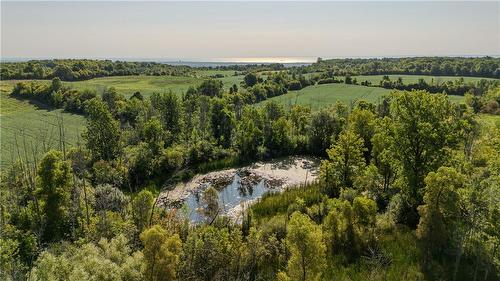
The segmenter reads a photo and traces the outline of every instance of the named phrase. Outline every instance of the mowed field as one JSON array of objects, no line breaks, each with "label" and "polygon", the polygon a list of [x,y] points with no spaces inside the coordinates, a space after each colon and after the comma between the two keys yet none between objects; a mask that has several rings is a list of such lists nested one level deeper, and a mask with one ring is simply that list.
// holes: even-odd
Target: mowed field
[{"label": "mowed field", "polygon": [[49,110],[41,109],[32,104],[27,101],[21,101],[7,96],[9,92],[3,86],[0,91],[0,168],[3,172],[19,155],[23,159],[28,158],[31,162],[34,158],[38,159],[45,152],[51,149],[60,149],[60,124],[63,124],[64,130],[64,137],[66,148],[75,145],[81,138],[80,136],[84,128],[84,117],[77,115],[64,112],[61,110]]}]

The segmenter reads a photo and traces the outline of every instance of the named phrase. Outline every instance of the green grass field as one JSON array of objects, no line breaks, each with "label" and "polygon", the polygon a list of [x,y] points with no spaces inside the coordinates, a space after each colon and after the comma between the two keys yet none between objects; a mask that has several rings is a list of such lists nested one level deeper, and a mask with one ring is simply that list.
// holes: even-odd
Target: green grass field
[{"label": "green grass field", "polygon": [[375,87],[368,87],[355,85],[337,84],[324,84],[307,87],[298,91],[291,91],[284,95],[271,98],[263,102],[275,101],[286,106],[289,106],[297,104],[311,107],[311,109],[316,110],[329,105],[334,104],[338,101],[349,105],[357,100],[362,99],[375,103],[379,101],[383,95],[391,93],[391,91],[386,89]]},{"label": "green grass field", "polygon": [[[282,104],[287,107],[297,104],[311,107],[312,110],[316,110],[334,104],[338,101],[348,105],[352,104],[361,99],[374,103],[378,103],[384,95],[390,94],[393,90],[376,87],[369,87],[357,85],[349,85],[339,83],[341,84],[328,84],[316,85],[304,88],[298,91],[289,91],[287,94],[269,99],[263,102],[264,103],[271,101],[274,101]],[[449,95],[449,99],[454,102],[463,102],[465,97]]]},{"label": "green grass field", "polygon": [[98,78],[85,81],[71,82],[66,82],[65,84],[80,90],[87,89],[96,90],[100,95],[106,88],[113,87],[120,93],[128,98],[135,92],[139,91],[144,96],[149,96],[153,93],[162,93],[171,91],[175,93],[185,93],[190,86],[195,86],[199,83],[200,79],[193,77],[161,76],[127,76],[123,77],[110,77]]},{"label": "green grass field", "polygon": [[84,117],[78,115],[62,112],[62,110],[49,110],[41,109],[32,104],[27,101],[22,101],[9,97],[3,86],[0,91],[0,167],[2,171],[12,163],[13,159],[17,159],[19,154],[24,160],[26,156],[31,161],[33,157],[38,158],[45,152],[53,148],[60,149],[60,137],[59,124],[63,122],[66,147],[74,146],[77,143],[84,128]]},{"label": "green grass field", "polygon": [[[196,77],[168,76],[121,76],[97,78],[83,81],[69,82],[63,82],[63,84],[79,90],[87,89],[96,90],[100,95],[106,88],[115,87],[118,92],[128,98],[135,92],[139,91],[144,96],[149,96],[153,93],[162,93],[171,91],[178,94],[185,93],[190,86],[196,86],[209,77],[216,74],[221,74],[225,77],[217,79],[222,81],[226,90],[234,84],[238,85],[243,79],[243,75],[234,76],[234,71],[202,70],[196,72]],[[0,87],[10,92],[12,88],[20,80],[5,80],[0,82]],[[34,80],[41,83],[51,83],[46,80]]]}]

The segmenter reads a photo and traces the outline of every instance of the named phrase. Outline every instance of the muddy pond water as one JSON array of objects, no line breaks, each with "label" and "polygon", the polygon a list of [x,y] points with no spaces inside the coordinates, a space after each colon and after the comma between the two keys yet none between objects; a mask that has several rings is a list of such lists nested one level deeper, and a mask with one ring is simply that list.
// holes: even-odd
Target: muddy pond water
[{"label": "muddy pond water", "polygon": [[284,188],[314,181],[318,175],[320,162],[317,158],[296,156],[277,159],[266,162],[258,162],[244,167],[222,170],[196,176],[188,182],[179,184],[170,190],[162,193],[158,202],[172,208],[182,208],[187,211],[187,215],[192,222],[200,222],[207,219],[204,213],[204,209],[203,192],[209,187],[213,187],[218,191],[219,215],[226,216],[237,221],[240,220],[242,214],[245,208],[260,198],[267,192],[278,192],[283,190]]}]

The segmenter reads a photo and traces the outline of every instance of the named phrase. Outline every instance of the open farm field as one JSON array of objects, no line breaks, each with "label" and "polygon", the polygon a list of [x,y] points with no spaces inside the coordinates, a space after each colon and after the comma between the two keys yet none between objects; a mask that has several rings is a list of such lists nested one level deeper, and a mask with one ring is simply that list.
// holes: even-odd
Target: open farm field
[{"label": "open farm field", "polygon": [[353,103],[357,100],[362,99],[375,103],[381,99],[383,95],[391,93],[391,91],[386,89],[375,87],[368,87],[355,85],[337,84],[325,84],[321,85],[316,85],[304,88],[298,91],[291,91],[284,95],[271,98],[263,102],[275,101],[286,106],[298,104],[308,106],[315,110],[340,102],[347,104]]},{"label": "open farm field", "polygon": [[[361,99],[374,103],[378,103],[384,95],[389,94],[392,90],[382,88],[361,86],[357,85],[335,84],[325,84],[321,85],[316,85],[304,88],[298,91],[290,91],[284,95],[271,98],[263,102],[275,101],[284,105],[288,106],[297,104],[309,106],[314,110],[317,110],[323,107],[329,106],[337,102],[341,102],[349,105]],[[457,102],[463,102],[465,97],[449,95],[450,101]]]},{"label": "open farm field", "polygon": [[50,110],[42,109],[28,102],[9,97],[2,86],[0,93],[0,133],[1,153],[0,166],[2,170],[13,162],[13,160],[20,156],[23,158],[27,157],[31,161],[33,157],[37,158],[50,149],[60,149],[60,126],[62,125],[64,129],[64,137],[66,148],[76,145],[84,128],[84,117],[79,115],[63,112],[60,109],[56,110]]}]

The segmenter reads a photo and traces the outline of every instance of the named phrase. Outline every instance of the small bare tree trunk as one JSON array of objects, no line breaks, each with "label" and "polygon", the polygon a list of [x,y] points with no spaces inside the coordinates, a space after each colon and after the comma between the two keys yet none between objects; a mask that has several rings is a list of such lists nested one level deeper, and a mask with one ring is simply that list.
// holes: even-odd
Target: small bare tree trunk
[{"label": "small bare tree trunk", "polygon": [[89,227],[90,223],[89,210],[88,201],[86,185],[85,178],[83,178],[82,181],[84,196],[85,205],[86,211],[86,216],[87,230]]}]

